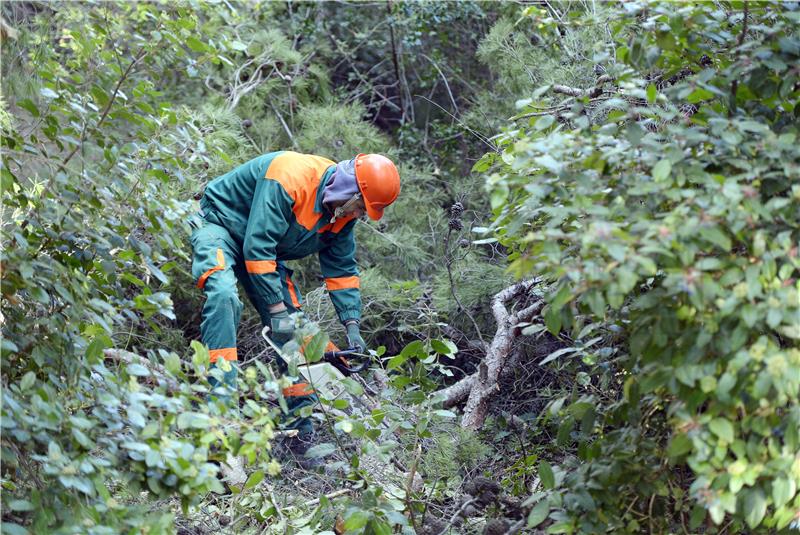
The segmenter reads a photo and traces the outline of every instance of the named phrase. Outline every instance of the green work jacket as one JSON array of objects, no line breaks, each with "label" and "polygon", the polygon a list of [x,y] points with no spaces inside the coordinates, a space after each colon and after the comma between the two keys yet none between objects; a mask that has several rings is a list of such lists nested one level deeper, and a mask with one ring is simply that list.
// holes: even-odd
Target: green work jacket
[{"label": "green work jacket", "polygon": [[361,307],[358,272],[355,260],[354,218],[349,216],[330,223],[331,214],[323,205],[323,191],[335,170],[335,162],[321,157],[280,150],[260,156],[215,179],[208,184],[200,203],[205,219],[226,228],[230,234],[242,247],[246,270],[259,297],[270,304],[283,301],[281,282],[277,269],[277,261],[298,259],[317,252],[323,277],[340,321],[360,319]]}]

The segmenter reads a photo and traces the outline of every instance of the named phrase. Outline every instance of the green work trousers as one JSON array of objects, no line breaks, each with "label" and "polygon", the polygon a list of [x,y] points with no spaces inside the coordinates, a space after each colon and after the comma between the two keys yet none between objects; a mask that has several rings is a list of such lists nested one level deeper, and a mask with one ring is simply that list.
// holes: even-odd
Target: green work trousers
[{"label": "green work trousers", "polygon": [[[213,362],[220,358],[232,361],[238,360],[237,345],[237,331],[243,307],[237,287],[237,281],[241,283],[260,316],[263,325],[270,325],[270,316],[267,303],[256,294],[245,268],[241,245],[236,242],[224,227],[197,216],[193,216],[191,223],[194,228],[191,238],[193,251],[192,274],[197,286],[204,290],[206,299],[203,309],[200,329],[202,342],[207,345]],[[297,417],[301,408],[312,405],[317,401],[316,394],[304,395],[295,394],[308,389],[300,388],[288,388],[283,391],[292,419],[287,427],[299,430],[301,435],[312,432],[312,425],[309,418]],[[290,312],[296,312],[302,303],[301,298],[291,279],[292,271],[278,261],[276,269],[280,272],[284,302]],[[279,372],[283,375],[287,374],[288,364],[278,355],[277,362]],[[297,378],[295,385],[305,384],[305,380]]]}]

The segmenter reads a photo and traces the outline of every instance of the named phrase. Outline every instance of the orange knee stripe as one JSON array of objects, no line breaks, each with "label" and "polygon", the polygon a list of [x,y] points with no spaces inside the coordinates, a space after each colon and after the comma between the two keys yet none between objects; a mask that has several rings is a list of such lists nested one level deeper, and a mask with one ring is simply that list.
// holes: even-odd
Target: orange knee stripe
[{"label": "orange knee stripe", "polygon": [[238,361],[237,347],[231,347],[233,348],[211,349],[209,350],[210,360],[211,364],[215,362],[220,358],[229,361]]},{"label": "orange knee stripe", "polygon": [[218,248],[216,253],[217,265],[208,270],[198,279],[197,286],[198,288],[203,289],[209,276],[215,272],[225,269],[225,264],[224,255],[222,249]]},{"label": "orange knee stripe", "polygon": [[282,392],[284,397],[298,397],[311,395],[316,392],[312,389],[311,389],[308,383],[297,383],[283,389]]}]

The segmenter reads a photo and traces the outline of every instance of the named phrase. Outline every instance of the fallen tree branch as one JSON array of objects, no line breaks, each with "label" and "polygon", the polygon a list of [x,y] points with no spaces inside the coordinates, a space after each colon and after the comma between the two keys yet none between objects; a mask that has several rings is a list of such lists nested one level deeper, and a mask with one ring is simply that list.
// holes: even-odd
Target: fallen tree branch
[{"label": "fallen tree branch", "polygon": [[530,320],[543,306],[544,302],[540,299],[514,313],[510,313],[505,304],[513,299],[527,296],[532,289],[542,282],[538,279],[532,279],[517,283],[496,294],[492,299],[491,308],[497,324],[497,328],[493,339],[487,348],[486,355],[477,372],[446,388],[438,391],[445,407],[451,407],[467,399],[461,424],[463,428],[476,429],[483,425],[488,409],[488,401],[499,389],[498,382],[513,354],[513,343],[518,335],[518,323]]}]

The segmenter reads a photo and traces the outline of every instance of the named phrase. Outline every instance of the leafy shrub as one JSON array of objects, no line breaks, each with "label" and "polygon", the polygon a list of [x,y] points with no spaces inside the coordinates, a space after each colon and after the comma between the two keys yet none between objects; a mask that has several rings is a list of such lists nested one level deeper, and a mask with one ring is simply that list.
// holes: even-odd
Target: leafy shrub
[{"label": "leafy shrub", "polygon": [[[173,192],[188,190],[187,172],[208,157],[201,143],[191,136],[154,82],[162,72],[180,70],[195,59],[187,50],[203,47],[195,36],[200,22],[186,9],[144,4],[107,4],[91,10],[75,5],[47,5],[29,32],[23,32],[14,58],[25,58],[31,46],[39,51],[35,64],[24,61],[18,66],[38,93],[12,98],[13,121],[2,122],[2,296],[2,483],[3,533],[115,533],[135,528],[161,534],[172,531],[171,512],[151,511],[149,501],[163,497],[178,497],[185,509],[211,491],[223,491],[215,463],[232,453],[267,462],[274,417],[269,407],[246,406],[239,426],[228,425],[224,414],[205,403],[208,352],[198,343],[188,352],[193,361],[185,364],[171,347],[174,315],[168,284],[180,261],[186,262],[184,220],[192,207]],[[261,369],[248,375],[247,393],[264,400],[276,386]],[[61,50],[37,44],[49,38],[48,29],[60,36]],[[123,56],[116,35],[131,39],[136,48]],[[148,356],[142,357],[118,350],[130,348]]]},{"label": "leafy shrub", "polygon": [[[576,455],[552,471],[545,463],[539,473],[546,492],[535,494],[531,525],[551,519],[550,533],[613,531],[672,530],[682,522],[697,530],[707,515],[716,526],[728,521],[730,530],[784,528],[797,521],[800,508],[800,283],[800,202],[798,134],[800,41],[797,30],[800,14],[795,5],[628,3],[608,6],[613,45],[595,50],[594,59],[614,81],[601,98],[549,96],[549,86],[537,91],[521,111],[529,121],[500,135],[503,154],[487,182],[496,216],[495,234],[511,251],[511,269],[519,275],[542,274],[553,283],[544,319],[549,330],[586,342],[585,326],[598,320],[622,337],[624,343],[581,359],[560,355],[561,364],[577,372],[591,366],[572,396],[555,400],[546,414],[558,427],[557,450]],[[525,13],[544,27],[555,21],[533,6]],[[610,399],[594,389],[602,379],[616,386]],[[495,157],[489,156],[475,167],[484,169]]]}]

